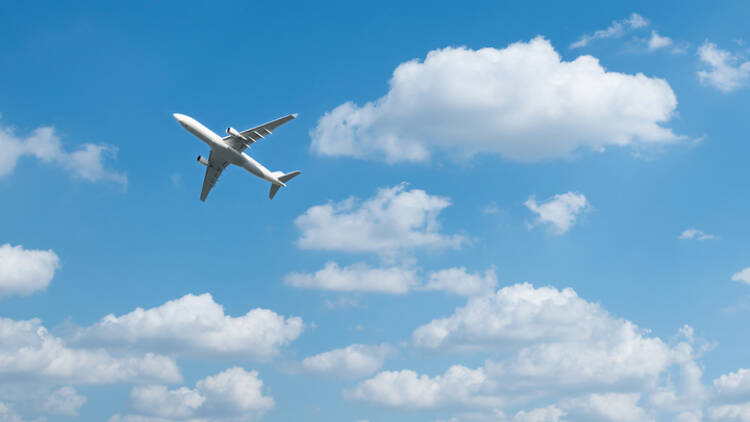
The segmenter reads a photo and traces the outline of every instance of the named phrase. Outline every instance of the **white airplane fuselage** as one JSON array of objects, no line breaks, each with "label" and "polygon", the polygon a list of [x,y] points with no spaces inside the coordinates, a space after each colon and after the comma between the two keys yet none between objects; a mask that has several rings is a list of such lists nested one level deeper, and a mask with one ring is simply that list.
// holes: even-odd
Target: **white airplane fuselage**
[{"label": "white airplane fuselage", "polygon": [[183,127],[209,146],[218,159],[240,166],[256,176],[273,184],[281,186],[286,186],[285,184],[272,175],[270,171],[254,159],[245,153],[236,150],[229,145],[218,135],[194,119],[186,115],[177,113],[173,116]]}]

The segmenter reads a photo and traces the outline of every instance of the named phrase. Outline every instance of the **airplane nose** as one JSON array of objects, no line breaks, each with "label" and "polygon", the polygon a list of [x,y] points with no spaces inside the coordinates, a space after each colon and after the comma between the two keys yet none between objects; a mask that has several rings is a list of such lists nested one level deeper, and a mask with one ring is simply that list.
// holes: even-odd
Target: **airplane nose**
[{"label": "airplane nose", "polygon": [[182,114],[178,113],[174,113],[173,116],[178,122],[182,122],[185,118],[186,116]]}]

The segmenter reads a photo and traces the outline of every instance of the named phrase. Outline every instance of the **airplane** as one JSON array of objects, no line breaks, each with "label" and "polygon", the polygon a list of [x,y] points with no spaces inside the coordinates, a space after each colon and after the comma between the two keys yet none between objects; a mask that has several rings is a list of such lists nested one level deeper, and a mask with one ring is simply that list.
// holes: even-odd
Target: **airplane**
[{"label": "airplane", "polygon": [[181,126],[207,144],[211,149],[208,159],[200,155],[196,158],[198,162],[207,167],[202,189],[200,200],[205,202],[206,198],[225,168],[230,164],[238,165],[258,177],[271,183],[269,198],[273,199],[280,187],[286,187],[287,182],[301,173],[299,170],[286,173],[279,171],[270,171],[243,151],[252,144],[270,134],[278,127],[297,117],[297,114],[292,114],[244,131],[240,132],[231,127],[226,128],[227,136],[221,137],[194,119],[184,114],[176,113],[172,115]]}]

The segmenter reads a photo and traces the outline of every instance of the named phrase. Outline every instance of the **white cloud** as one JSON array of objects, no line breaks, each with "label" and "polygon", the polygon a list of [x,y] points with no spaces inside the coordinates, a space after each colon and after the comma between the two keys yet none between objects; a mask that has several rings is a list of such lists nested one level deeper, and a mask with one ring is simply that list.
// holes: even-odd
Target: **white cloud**
[{"label": "white cloud", "polygon": [[692,240],[692,239],[701,241],[706,240],[711,240],[716,239],[716,236],[709,234],[697,229],[685,229],[680,235],[677,239],[684,240]]},{"label": "white cloud", "polygon": [[51,250],[26,250],[21,245],[13,246],[9,244],[0,245],[0,297],[13,293],[27,295],[39,290],[43,290],[48,286],[54,275],[55,270],[60,267],[60,261],[57,255]]},{"label": "white cloud", "polygon": [[572,289],[557,290],[551,287],[534,288],[531,284],[518,284],[501,289],[493,295],[471,298],[465,307],[459,308],[450,317],[434,320],[416,329],[411,340],[416,347],[435,350],[458,349],[515,351],[513,358],[498,362],[488,362],[485,367],[497,377],[517,377],[516,385],[589,385],[594,384],[610,386],[653,382],[676,359],[674,350],[657,338],[649,337],[631,322],[612,317],[598,305],[581,299]]},{"label": "white cloud", "polygon": [[572,192],[568,192],[563,194],[557,194],[552,198],[538,204],[533,196],[528,199],[524,204],[528,209],[538,215],[535,224],[550,224],[554,233],[559,235],[565,233],[575,224],[577,216],[589,208],[589,204],[586,199],[585,195]]},{"label": "white cloud", "polygon": [[0,318],[0,385],[3,379],[24,379],[39,382],[65,384],[102,384],[148,380],[176,382],[181,380],[181,375],[174,361],[170,358],[149,353],[138,356],[129,355],[117,357],[102,349],[72,348],[66,345],[63,339],[51,335],[38,319],[15,321],[10,319]]},{"label": "white cloud", "polygon": [[563,61],[547,39],[539,37],[527,42],[514,43],[503,49],[485,48],[478,50],[450,47],[429,52],[424,61],[413,60],[397,66],[390,83],[390,90],[384,97],[360,107],[352,103],[344,103],[323,116],[311,132],[313,152],[322,155],[383,159],[390,163],[402,161],[427,161],[433,152],[440,151],[459,158],[481,153],[494,153],[510,159],[528,161],[566,157],[583,148],[599,151],[606,147],[673,142],[681,138],[662,125],[675,116],[676,98],[667,81],[639,74],[633,75],[607,71],[592,56],[581,56],[571,62]]},{"label": "white cloud", "polygon": [[164,418],[187,418],[193,415],[196,409],[203,405],[205,398],[198,391],[183,387],[173,390],[168,390],[164,385],[149,385],[151,386],[135,387],[131,392],[131,401],[133,409],[137,412]]},{"label": "white cloud", "polygon": [[413,291],[442,291],[467,296],[472,296],[493,291],[497,283],[497,278],[494,268],[490,268],[483,274],[467,272],[465,267],[450,268],[429,273],[424,282],[416,269],[405,266],[399,266],[374,268],[362,263],[358,263],[345,267],[341,267],[334,262],[328,262],[323,269],[311,274],[307,273],[292,273],[285,276],[284,283],[299,288],[303,288],[344,292],[369,292],[395,294],[403,294]]},{"label": "white cloud", "polygon": [[339,377],[349,377],[354,378],[371,374],[381,369],[385,358],[393,352],[392,348],[388,345],[370,346],[358,344],[354,344],[344,348],[336,349],[305,358],[300,365],[307,371],[322,374],[331,375]]},{"label": "white cloud", "polygon": [[24,420],[15,410],[12,406],[2,402],[0,402],[0,422],[24,422]]},{"label": "white cloud", "polygon": [[715,44],[707,41],[699,47],[698,53],[700,60],[707,66],[707,70],[698,70],[698,75],[702,84],[712,86],[720,91],[725,93],[733,91],[745,85],[750,75],[750,61],[743,61],[743,58],[728,51],[719,49]]},{"label": "white cloud", "polygon": [[399,294],[404,294],[418,284],[416,270],[400,267],[372,268],[363,263],[359,263],[346,267],[341,267],[334,262],[327,262],[324,268],[312,274],[298,273],[291,273],[284,278],[285,283],[294,287],[323,290],[350,292],[354,291]]},{"label": "white cloud", "polygon": [[197,295],[190,294],[151,309],[139,308],[123,316],[108,315],[92,326],[80,330],[74,339],[81,344],[105,344],[111,346],[120,344],[138,348],[182,355],[235,356],[247,359],[267,360],[275,356],[281,348],[297,338],[304,329],[301,318],[281,316],[270,310],[257,308],[240,317],[233,317],[224,313],[223,307],[215,302],[210,294]]},{"label": "white cloud", "polygon": [[[495,347],[503,345],[537,344],[544,341],[571,344],[576,342],[593,343],[598,347],[610,342],[611,346],[621,346],[633,353],[638,353],[640,347],[649,350],[651,363],[661,366],[669,349],[659,339],[643,337],[634,324],[611,316],[597,304],[588,302],[578,296],[574,290],[569,288],[559,290],[553,287],[536,287],[526,283],[505,287],[490,295],[470,298],[466,306],[457,309],[454,314],[446,318],[436,319],[414,330],[412,341],[417,347],[435,349],[459,347]],[[604,338],[606,342],[599,341],[599,337]],[[619,360],[624,361],[624,354]]]},{"label": "white cloud", "polygon": [[405,183],[392,187],[379,189],[375,196],[364,201],[359,201],[354,198],[311,207],[306,212],[295,219],[295,224],[303,232],[297,244],[304,249],[330,250],[346,252],[371,252],[392,257],[401,252],[419,247],[440,248],[449,247],[458,248],[465,240],[461,235],[442,235],[437,217],[451,203],[448,198],[430,195],[419,189],[408,190]]},{"label": "white cloud", "polygon": [[80,395],[72,386],[64,386],[52,393],[47,399],[43,407],[45,411],[55,415],[78,416],[78,411],[87,401],[86,397]]},{"label": "white cloud", "polygon": [[748,267],[734,274],[731,279],[734,281],[750,284],[750,267]]},{"label": "white cloud", "polygon": [[[346,397],[388,407],[414,410],[465,409],[494,420],[492,415],[515,411],[514,421],[652,421],[656,415],[687,421],[691,415],[699,415],[705,398],[700,381],[701,369],[695,360],[698,355],[690,344],[689,327],[681,329],[687,341],[674,340],[668,344],[629,321],[613,317],[597,304],[584,301],[571,289],[558,290],[551,287],[535,288],[528,284],[519,284],[501,289],[493,295],[471,298],[466,305],[447,318],[435,320],[415,330],[412,345],[432,352],[451,351],[489,352],[493,356],[477,369],[455,364],[444,373],[437,375],[420,374],[412,370],[382,371],[346,392]],[[556,403],[527,410],[524,406],[543,404],[551,399]]]},{"label": "white cloud", "polygon": [[633,30],[648,26],[648,21],[638,14],[634,12],[631,16],[620,21],[613,21],[609,27],[603,30],[598,30],[592,34],[583,35],[579,40],[571,44],[570,48],[581,48],[587,46],[591,41],[599,39],[618,38]]},{"label": "white cloud", "polygon": [[724,374],[713,380],[713,386],[716,393],[719,396],[723,399],[730,398],[739,398],[750,399],[750,369],[743,369],[741,368],[735,372]]},{"label": "white cloud", "polygon": [[566,414],[566,412],[553,405],[548,407],[534,409],[530,411],[520,411],[513,417],[513,422],[559,422]]},{"label": "white cloud", "polygon": [[194,389],[183,387],[172,390],[160,385],[143,386],[134,388],[131,393],[131,403],[134,414],[122,416],[118,414],[109,419],[110,422],[165,422],[181,420],[197,421],[240,421],[257,420],[266,412],[274,407],[274,398],[263,393],[263,382],[258,376],[257,371],[247,371],[238,367],[233,367],[213,376],[209,376],[197,382]]},{"label": "white cloud", "polygon": [[389,407],[411,409],[430,409],[455,406],[498,405],[503,402],[501,398],[494,396],[484,396],[481,391],[487,387],[487,376],[483,367],[475,370],[459,365],[455,365],[447,370],[445,374],[432,377],[425,375],[420,375],[413,371],[409,370],[381,372],[374,377],[358,384],[354,390],[346,393],[347,397],[379,404]]},{"label": "white cloud", "polygon": [[710,408],[708,412],[711,420],[715,421],[738,422],[750,422],[750,402],[747,403],[722,405]]},{"label": "white cloud", "polygon": [[640,399],[640,394],[605,393],[607,394],[591,394],[581,397],[565,401],[562,406],[569,412],[572,421],[587,420],[621,422],[644,422],[653,421],[652,417],[648,416],[644,409],[637,404]]},{"label": "white cloud", "polygon": [[473,296],[492,292],[496,287],[498,282],[494,267],[489,269],[484,274],[474,273],[468,273],[465,267],[457,267],[433,272],[429,274],[427,283],[421,288],[425,290],[431,290],[444,291],[466,296]]},{"label": "white cloud", "polygon": [[659,35],[655,30],[652,30],[650,39],[649,37],[647,46],[649,51],[655,51],[664,48],[672,46],[674,42],[671,38],[664,36]]},{"label": "white cloud", "polygon": [[55,132],[54,127],[41,127],[34,130],[29,136],[24,138],[16,136],[12,128],[0,126],[0,176],[7,175],[13,171],[19,159],[24,156],[32,156],[44,163],[54,163],[70,173],[73,177],[91,181],[110,181],[124,185],[128,184],[126,174],[106,168],[105,162],[108,157],[115,157],[118,148],[109,145],[93,144],[84,144],[78,149],[71,152],[65,151],[59,136]]}]

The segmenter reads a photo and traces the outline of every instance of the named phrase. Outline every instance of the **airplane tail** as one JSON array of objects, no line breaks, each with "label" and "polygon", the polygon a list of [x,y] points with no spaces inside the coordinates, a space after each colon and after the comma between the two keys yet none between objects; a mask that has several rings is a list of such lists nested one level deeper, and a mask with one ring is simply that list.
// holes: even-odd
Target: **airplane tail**
[{"label": "airplane tail", "polygon": [[[282,172],[279,171],[271,173],[280,181],[285,184],[290,180],[302,173],[299,171],[293,171],[285,174]],[[270,188],[269,195],[269,199],[273,199],[275,195],[281,186],[281,185],[274,184],[272,183]]]}]

